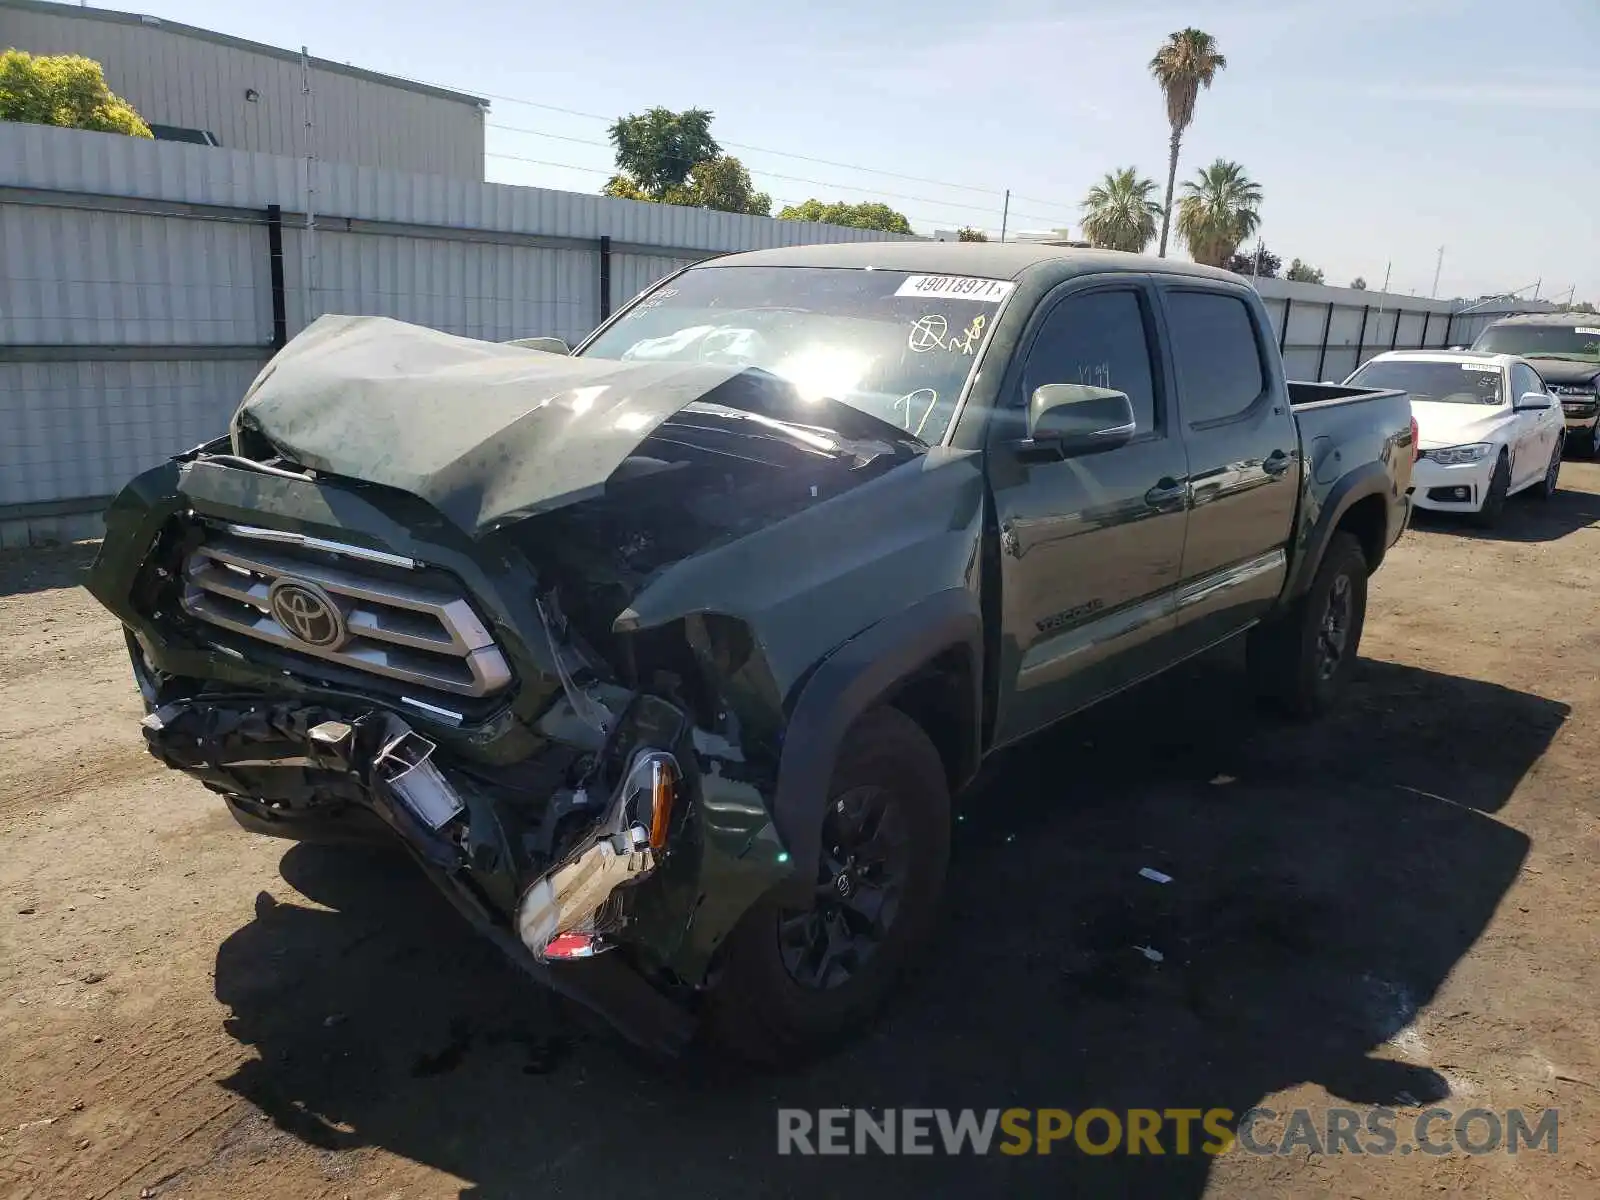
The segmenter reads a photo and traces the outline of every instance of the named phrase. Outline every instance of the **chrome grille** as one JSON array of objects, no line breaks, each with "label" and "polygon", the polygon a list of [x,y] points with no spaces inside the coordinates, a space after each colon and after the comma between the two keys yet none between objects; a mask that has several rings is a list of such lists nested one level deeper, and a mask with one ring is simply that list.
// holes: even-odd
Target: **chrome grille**
[{"label": "chrome grille", "polygon": [[[488,697],[506,686],[511,678],[508,662],[467,600],[439,577],[416,571],[410,560],[338,543],[234,526],[228,534],[210,532],[205,543],[191,552],[184,566],[183,609],[196,619],[285,650],[430,690],[474,698]],[[303,607],[330,603],[332,628],[313,628],[301,621],[299,637],[291,628],[297,614],[280,597],[293,592]]]}]

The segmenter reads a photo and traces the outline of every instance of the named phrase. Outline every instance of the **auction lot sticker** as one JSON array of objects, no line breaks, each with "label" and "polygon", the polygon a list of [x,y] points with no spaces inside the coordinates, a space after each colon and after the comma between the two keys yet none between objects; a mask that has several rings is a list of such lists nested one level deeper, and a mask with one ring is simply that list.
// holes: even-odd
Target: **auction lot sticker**
[{"label": "auction lot sticker", "polygon": [[924,298],[956,299],[973,300],[997,304],[1014,290],[1015,282],[973,277],[917,275],[908,277],[893,294],[898,297],[914,296]]}]

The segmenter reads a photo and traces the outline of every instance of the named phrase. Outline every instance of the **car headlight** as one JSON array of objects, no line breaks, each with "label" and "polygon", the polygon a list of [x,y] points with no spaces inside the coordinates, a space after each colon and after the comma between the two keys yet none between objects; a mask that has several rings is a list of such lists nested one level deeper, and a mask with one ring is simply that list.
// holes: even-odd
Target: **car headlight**
[{"label": "car headlight", "polygon": [[1459,465],[1479,462],[1488,456],[1494,448],[1491,443],[1477,443],[1443,448],[1428,451],[1426,456],[1441,465]]}]

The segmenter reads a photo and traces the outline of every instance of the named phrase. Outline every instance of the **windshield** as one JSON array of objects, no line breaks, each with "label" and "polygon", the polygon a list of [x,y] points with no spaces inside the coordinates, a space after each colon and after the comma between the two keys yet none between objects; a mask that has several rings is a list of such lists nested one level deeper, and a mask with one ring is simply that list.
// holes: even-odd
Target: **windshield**
[{"label": "windshield", "polygon": [[626,360],[698,362],[759,368],[789,380],[805,398],[831,397],[896,425],[928,443],[940,442],[1000,304],[1015,286],[1008,281],[866,269],[708,266],[690,269],[651,293],[582,351],[587,356]]},{"label": "windshield", "polygon": [[1390,360],[1370,362],[1349,379],[1348,384],[1366,387],[1399,389],[1408,392],[1413,402],[1497,405],[1503,402],[1502,369],[1495,365],[1449,361],[1422,361]]},{"label": "windshield", "polygon": [[1510,325],[1492,326],[1483,333],[1474,345],[1474,349],[1488,352],[1514,354],[1529,358],[1554,357],[1600,361],[1600,317],[1592,325]]}]

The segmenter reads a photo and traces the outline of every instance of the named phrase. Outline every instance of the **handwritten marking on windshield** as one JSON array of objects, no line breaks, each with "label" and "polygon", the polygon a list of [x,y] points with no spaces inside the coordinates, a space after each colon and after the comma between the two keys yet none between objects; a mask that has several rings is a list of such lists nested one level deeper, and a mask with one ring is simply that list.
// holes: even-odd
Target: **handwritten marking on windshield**
[{"label": "handwritten marking on windshield", "polygon": [[948,331],[948,323],[946,318],[939,314],[929,314],[919,318],[913,323],[908,338],[908,349],[915,353],[926,353],[932,350],[945,348]]},{"label": "handwritten marking on windshield", "polygon": [[631,320],[657,308],[667,300],[677,295],[679,290],[672,288],[666,288],[654,293],[642,301],[622,319]]},{"label": "handwritten marking on windshield", "polygon": [[[920,438],[924,427],[938,404],[938,394],[933,388],[920,388],[896,400],[893,407],[898,414],[903,414],[902,426]],[[921,417],[913,428],[912,419],[914,405],[919,402],[925,402],[926,406]]]},{"label": "handwritten marking on windshield", "polygon": [[913,323],[908,338],[908,349],[915,353],[926,353],[935,349],[939,349],[966,356],[973,356],[981,341],[987,318],[981,314],[974,317],[960,335],[950,336],[947,318],[939,314],[930,314],[919,318]]}]

